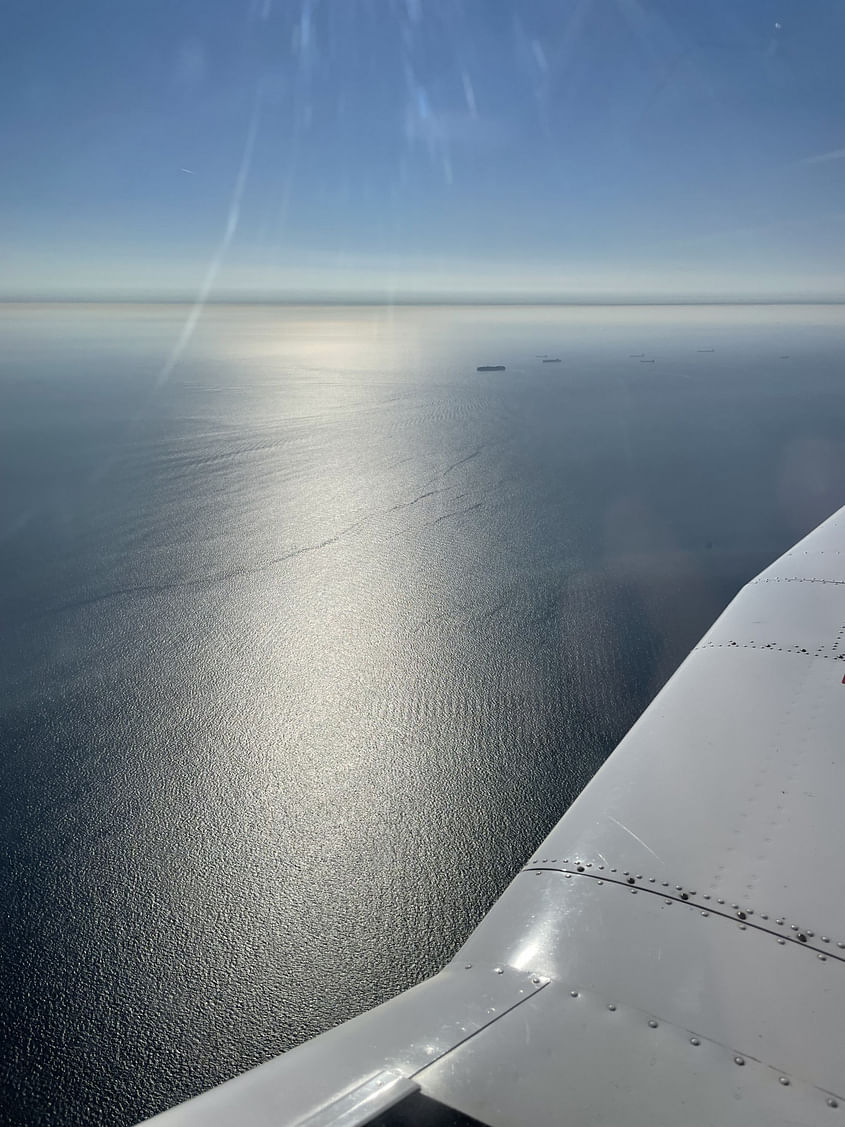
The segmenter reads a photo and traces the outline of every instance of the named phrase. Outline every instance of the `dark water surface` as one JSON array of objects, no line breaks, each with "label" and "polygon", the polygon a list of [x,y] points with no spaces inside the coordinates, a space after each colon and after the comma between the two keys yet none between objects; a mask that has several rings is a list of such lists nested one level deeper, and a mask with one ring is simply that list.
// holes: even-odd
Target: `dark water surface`
[{"label": "dark water surface", "polygon": [[[447,959],[739,585],[845,500],[845,316],[839,307],[523,309],[211,308],[169,378],[157,379],[187,314],[183,307],[7,307],[0,312],[0,701],[0,902],[3,922],[2,1119],[16,1124],[131,1123],[274,1055],[424,977]],[[476,365],[504,363],[507,372],[476,373]]]}]

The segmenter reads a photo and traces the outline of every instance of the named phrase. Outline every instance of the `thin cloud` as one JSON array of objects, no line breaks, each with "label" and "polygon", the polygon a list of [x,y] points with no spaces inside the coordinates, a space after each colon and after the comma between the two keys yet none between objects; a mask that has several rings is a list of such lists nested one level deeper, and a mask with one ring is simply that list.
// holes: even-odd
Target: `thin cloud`
[{"label": "thin cloud", "polygon": [[845,148],[834,150],[804,158],[798,163],[808,165],[824,163],[845,159]]}]

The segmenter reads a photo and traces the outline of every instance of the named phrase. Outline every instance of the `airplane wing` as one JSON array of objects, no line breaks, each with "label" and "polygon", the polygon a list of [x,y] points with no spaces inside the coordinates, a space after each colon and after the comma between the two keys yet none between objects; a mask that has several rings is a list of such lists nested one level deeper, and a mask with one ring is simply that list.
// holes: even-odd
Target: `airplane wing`
[{"label": "airplane wing", "polygon": [[442,973],[360,1017],[151,1121],[156,1127],[363,1124],[608,1125],[628,1126],[833,1124],[845,1119],[845,515],[843,508],[743,589],[696,647]]}]

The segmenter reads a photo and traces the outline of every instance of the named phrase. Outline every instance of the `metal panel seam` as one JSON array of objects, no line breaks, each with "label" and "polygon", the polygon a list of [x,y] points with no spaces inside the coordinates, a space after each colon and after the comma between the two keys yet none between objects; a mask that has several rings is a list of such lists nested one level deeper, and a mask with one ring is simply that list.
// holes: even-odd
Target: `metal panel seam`
[{"label": "metal panel seam", "polygon": [[[780,943],[788,942],[815,952],[821,961],[831,960],[845,964],[845,942],[839,940],[836,945],[844,952],[840,954],[829,948],[822,948],[812,941],[815,937],[814,930],[801,928],[798,924],[785,925],[785,917],[778,917],[776,921],[778,927],[788,926],[789,931],[778,932],[767,923],[763,924],[749,918],[754,913],[754,909],[742,908],[737,904],[732,905],[733,915],[724,910],[718,899],[716,908],[708,894],[700,900],[691,899],[697,895],[694,890],[685,891],[683,886],[677,885],[670,889],[667,882],[661,881],[661,887],[652,888],[636,883],[644,878],[622,874],[627,879],[602,873],[573,870],[541,862],[525,866],[520,872],[554,872],[563,874],[564,878],[577,877],[587,877],[601,883],[613,884],[632,893],[643,892],[690,907],[701,909],[702,915],[725,919],[735,924],[742,930],[750,929],[774,936]],[[830,943],[828,936],[821,936],[822,942]],[[646,878],[651,882],[656,883],[656,878]]]},{"label": "metal panel seam", "polygon": [[[510,1006],[498,1013],[487,1022],[471,1032],[466,1036],[447,1047],[439,1054],[423,1062],[408,1074],[409,1079],[416,1077],[427,1068],[446,1057],[456,1049],[463,1046],[521,1005],[541,992],[552,981],[548,976],[530,975],[535,988],[533,993],[523,996]],[[496,973],[502,973],[504,968],[496,968]],[[466,969],[470,969],[470,963]],[[518,968],[509,968],[515,970]]]},{"label": "metal panel seam", "polygon": [[[670,1029],[686,1039],[692,1049],[708,1044],[715,1046],[729,1056],[735,1067],[758,1066],[774,1076],[782,1087],[797,1086],[817,1093],[825,1097],[828,1108],[836,1108],[845,1102],[845,1095],[832,1089],[820,1086],[804,1078],[792,1070],[780,1068],[753,1054],[730,1045],[716,1038],[707,1036],[663,1017],[655,1010],[648,1010],[626,1003],[619,1003],[602,997],[594,991],[566,983],[558,979],[552,979],[549,984],[554,992],[558,990],[565,992],[572,1004],[577,1004],[580,999],[590,999],[606,1010],[613,1012],[629,1012],[639,1016],[647,1029],[656,1030],[662,1027]],[[425,1090],[425,1077],[414,1073],[424,1092]],[[440,1059],[447,1057],[448,1051]]]}]

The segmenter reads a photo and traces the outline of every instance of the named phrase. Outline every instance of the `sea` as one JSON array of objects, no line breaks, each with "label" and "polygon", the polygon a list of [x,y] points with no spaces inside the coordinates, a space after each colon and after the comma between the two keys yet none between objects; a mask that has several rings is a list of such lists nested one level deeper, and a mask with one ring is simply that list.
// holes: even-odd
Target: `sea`
[{"label": "sea", "polygon": [[845,310],[838,306],[443,306],[145,305],[0,305],[0,1037],[0,1119],[15,1125],[129,1125],[286,1050],[432,974],[448,960],[716,616],[745,582],[845,501]]}]

